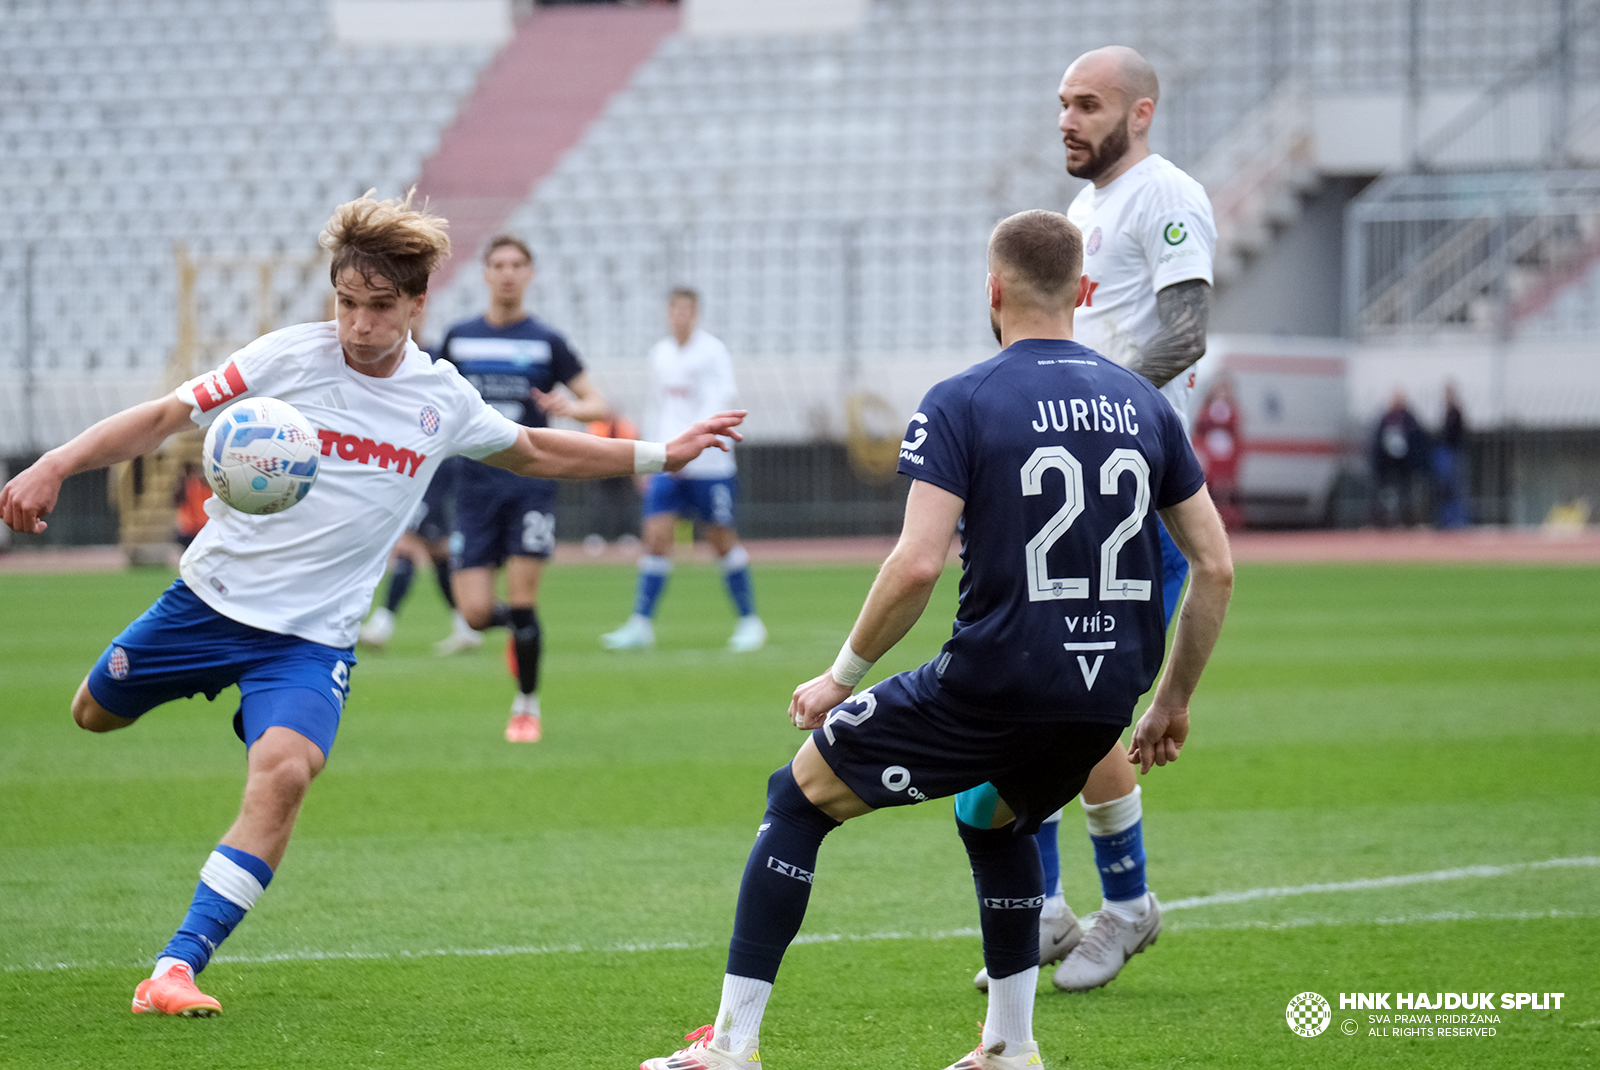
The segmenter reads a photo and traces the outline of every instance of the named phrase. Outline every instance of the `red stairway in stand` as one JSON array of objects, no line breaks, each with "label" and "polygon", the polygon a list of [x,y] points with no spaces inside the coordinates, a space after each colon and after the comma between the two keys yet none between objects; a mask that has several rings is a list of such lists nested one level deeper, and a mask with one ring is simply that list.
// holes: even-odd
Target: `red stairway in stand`
[{"label": "red stairway in stand", "polygon": [[542,177],[548,174],[665,37],[678,29],[680,11],[676,5],[631,6],[583,5],[540,9],[520,23],[514,37],[491,62],[423,168],[417,184],[433,209],[449,219],[454,255],[433,275],[432,288],[441,288],[464,263],[469,263]]}]

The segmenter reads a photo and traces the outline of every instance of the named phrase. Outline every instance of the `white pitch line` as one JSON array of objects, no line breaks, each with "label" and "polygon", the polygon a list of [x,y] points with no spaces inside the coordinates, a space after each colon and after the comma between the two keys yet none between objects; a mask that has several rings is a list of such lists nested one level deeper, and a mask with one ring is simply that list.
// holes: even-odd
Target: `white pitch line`
[{"label": "white pitch line", "polygon": [[1161,904],[1163,912],[1207,906],[1246,902],[1255,900],[1334,892],[1372,890],[1465,879],[1497,877],[1530,870],[1590,867],[1600,866],[1600,857],[1585,856],[1505,865],[1479,865],[1420,873],[1361,879],[1342,882],[1309,884],[1296,886],[1261,888],[1173,900]]},{"label": "white pitch line", "polygon": [[[1483,865],[1342,882],[1255,889],[1179,899],[1162,904],[1163,912],[1207,906],[1330,892],[1372,890],[1426,883],[1503,876],[1528,870],[1600,867],[1600,857],[1583,856],[1503,865]],[[324,951],[312,949],[257,955],[217,955],[212,961],[219,964],[271,964],[284,962],[398,960],[443,957],[498,957],[590,953],[638,953],[669,950],[698,950],[713,946],[710,942],[667,941],[663,942],[632,942],[592,947],[580,945],[509,945],[480,948],[443,948],[414,951]],[[1553,910],[1545,912],[1487,913],[1464,911],[1366,919],[1294,919],[1276,922],[1248,921],[1226,923],[1180,922],[1173,929],[1279,929],[1366,924],[1395,925],[1464,920],[1523,920],[1594,917],[1599,915]],[[939,940],[980,936],[979,930],[970,927],[919,933],[894,931],[863,934],[801,934],[795,944],[913,940]],[[132,968],[139,963],[93,961],[5,964],[0,972],[74,970],[104,968]]]}]

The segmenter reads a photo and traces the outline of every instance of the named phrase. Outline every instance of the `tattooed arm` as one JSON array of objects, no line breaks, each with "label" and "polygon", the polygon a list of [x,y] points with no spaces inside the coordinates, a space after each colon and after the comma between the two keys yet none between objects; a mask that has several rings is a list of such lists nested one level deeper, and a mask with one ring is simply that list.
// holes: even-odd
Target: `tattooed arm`
[{"label": "tattooed arm", "polygon": [[1157,293],[1157,308],[1161,329],[1127,366],[1160,388],[1187,369],[1205,353],[1210,291],[1210,285],[1200,279],[1191,279],[1165,287]]}]

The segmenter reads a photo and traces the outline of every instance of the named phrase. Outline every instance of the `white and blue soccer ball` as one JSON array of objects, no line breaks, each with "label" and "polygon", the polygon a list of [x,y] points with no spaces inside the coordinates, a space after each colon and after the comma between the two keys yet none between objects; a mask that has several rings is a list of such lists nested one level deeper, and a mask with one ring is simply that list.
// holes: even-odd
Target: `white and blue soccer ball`
[{"label": "white and blue soccer ball", "polygon": [[317,479],[322,446],[315,429],[305,417],[289,403],[273,398],[249,398],[234,403],[221,413],[206,432],[203,460],[207,480],[219,499],[240,512],[259,515],[281,512],[303,499]]}]

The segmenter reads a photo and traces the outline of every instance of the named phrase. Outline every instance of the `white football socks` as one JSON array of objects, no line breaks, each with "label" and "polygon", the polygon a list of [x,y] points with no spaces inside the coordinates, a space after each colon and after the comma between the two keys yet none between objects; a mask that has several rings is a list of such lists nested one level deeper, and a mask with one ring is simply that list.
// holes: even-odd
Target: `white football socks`
[{"label": "white football socks", "polygon": [[991,978],[989,985],[987,1017],[983,1025],[982,1042],[986,1047],[1003,1040],[1009,1045],[1033,1041],[1032,1024],[1034,1000],[1039,970],[1036,966],[1019,973],[998,979]]},{"label": "white football socks", "polygon": [[773,987],[771,983],[757,979],[725,974],[721,1004],[715,1022],[714,1042],[730,1051],[741,1051],[751,1041],[758,1037],[760,1024]]}]

